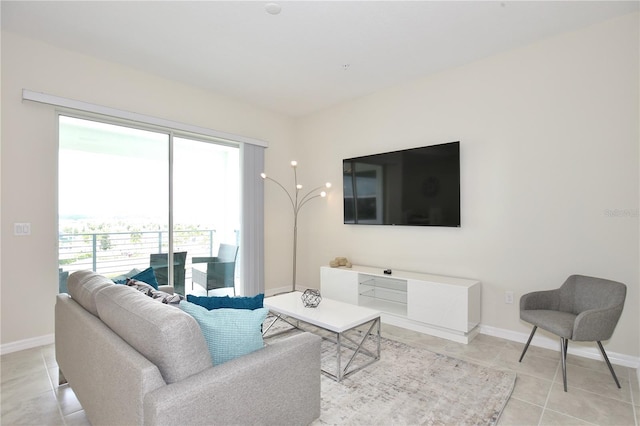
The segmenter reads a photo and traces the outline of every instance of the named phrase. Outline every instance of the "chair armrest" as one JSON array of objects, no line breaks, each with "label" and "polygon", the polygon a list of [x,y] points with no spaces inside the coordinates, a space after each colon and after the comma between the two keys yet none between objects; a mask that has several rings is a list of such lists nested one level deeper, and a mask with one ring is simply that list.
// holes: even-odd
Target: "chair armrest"
[{"label": "chair armrest", "polygon": [[520,299],[520,310],[555,310],[559,305],[560,300],[559,293],[559,289],[555,289],[553,290],[537,291],[525,294]]},{"label": "chair armrest", "polygon": [[612,307],[588,310],[580,313],[575,319],[572,340],[577,341],[600,341],[610,339],[623,310],[623,305]]},{"label": "chair armrest", "polygon": [[235,261],[221,261],[217,262],[210,262],[208,266],[211,270],[216,271],[226,271],[229,267],[233,267],[235,265]]},{"label": "chair armrest", "polygon": [[303,333],[274,343],[252,353],[205,370],[181,381],[149,392],[144,399],[144,423],[148,425],[167,425],[186,424],[191,425],[214,424],[252,424],[307,425],[320,416],[320,347],[321,337],[308,333]]},{"label": "chair armrest", "polygon": [[218,257],[193,257],[192,259],[192,263],[205,263],[216,262],[218,261]]},{"label": "chair armrest", "polygon": [[174,294],[174,287],[169,285],[159,285],[158,288],[159,291],[165,292],[170,294]]}]

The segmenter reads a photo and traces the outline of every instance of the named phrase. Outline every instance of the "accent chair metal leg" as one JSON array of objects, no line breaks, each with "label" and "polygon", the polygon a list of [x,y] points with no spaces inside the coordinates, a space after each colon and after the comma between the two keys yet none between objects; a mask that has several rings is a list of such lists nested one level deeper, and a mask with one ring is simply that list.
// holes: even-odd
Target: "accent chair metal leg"
[{"label": "accent chair metal leg", "polygon": [[537,326],[534,326],[526,344],[519,360],[519,362],[521,362],[526,352],[535,333],[537,329]]},{"label": "accent chair metal leg", "polygon": [[567,392],[567,381],[566,362],[566,358],[568,342],[568,339],[561,337],[561,361],[562,365],[563,379],[564,391]]},{"label": "accent chair metal leg", "polygon": [[601,341],[597,341],[597,343],[606,363],[611,373],[618,388],[622,388],[615,373],[610,362],[602,344],[601,345]]}]

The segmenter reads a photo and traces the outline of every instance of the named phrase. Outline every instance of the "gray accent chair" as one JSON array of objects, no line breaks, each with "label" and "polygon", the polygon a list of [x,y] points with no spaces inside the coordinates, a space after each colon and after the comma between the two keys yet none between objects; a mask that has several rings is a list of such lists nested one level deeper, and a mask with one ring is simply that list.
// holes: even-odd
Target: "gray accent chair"
[{"label": "gray accent chair", "polygon": [[580,275],[571,275],[560,288],[554,290],[538,291],[523,295],[520,300],[520,318],[534,326],[520,358],[521,362],[538,327],[550,332],[560,337],[564,391],[567,391],[566,361],[568,341],[596,341],[606,363],[619,389],[621,386],[608,358],[601,341],[610,339],[621,315],[626,297],[626,285],[615,281]]}]

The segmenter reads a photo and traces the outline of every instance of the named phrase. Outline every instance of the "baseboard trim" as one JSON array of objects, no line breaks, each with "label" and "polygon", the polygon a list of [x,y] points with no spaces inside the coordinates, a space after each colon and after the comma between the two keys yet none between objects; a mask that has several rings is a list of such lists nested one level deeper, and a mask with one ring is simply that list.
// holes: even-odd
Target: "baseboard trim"
[{"label": "baseboard trim", "polygon": [[[530,333],[523,333],[480,324],[480,333],[521,343],[526,343]],[[640,357],[636,357],[618,353],[607,350],[607,355],[611,363],[614,364],[637,369],[640,368]],[[596,360],[602,360],[602,356],[596,346],[592,348],[586,348],[573,346],[569,343],[568,350],[568,354]],[[534,346],[559,351],[559,339],[553,339],[543,335],[535,334],[530,345]],[[637,371],[640,381],[640,370]]]},{"label": "baseboard trim", "polygon": [[33,348],[46,345],[53,344],[55,340],[54,334],[45,335],[37,337],[4,344],[0,345],[0,355],[6,354],[19,351]]}]

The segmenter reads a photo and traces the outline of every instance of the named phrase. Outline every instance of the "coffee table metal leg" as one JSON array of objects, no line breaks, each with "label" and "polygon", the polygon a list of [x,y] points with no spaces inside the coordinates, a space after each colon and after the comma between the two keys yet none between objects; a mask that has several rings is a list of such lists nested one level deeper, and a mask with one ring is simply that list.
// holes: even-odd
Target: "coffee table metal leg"
[{"label": "coffee table metal leg", "polygon": [[[340,383],[346,377],[362,369],[380,359],[381,347],[381,321],[379,317],[367,322],[366,322],[344,332],[334,332],[335,336],[336,352],[336,369],[335,376],[332,371],[321,370],[324,374]],[[301,321],[295,318],[290,318],[284,315],[272,311],[275,317],[273,321],[262,331],[264,337],[274,324],[279,320],[303,331],[306,331],[300,325]],[[360,341],[356,341],[348,335],[346,333],[358,327],[371,323]],[[363,364],[352,370],[348,371],[355,357],[360,353],[364,354],[371,358],[367,363]],[[353,353],[347,362],[344,368],[342,368],[342,359],[341,354],[343,346],[349,350],[353,351]],[[375,351],[370,350],[363,345],[371,334],[376,338],[376,347]],[[280,332],[276,332],[275,335],[289,331],[285,330]],[[331,341],[327,336],[322,338]],[[342,342],[344,338],[347,342]]]},{"label": "coffee table metal leg", "polygon": [[262,334],[264,337],[271,328],[278,320],[280,318],[279,315],[274,315],[274,318],[272,322],[264,329],[263,330]]},{"label": "coffee table metal leg", "polygon": [[339,382],[341,381],[343,376],[341,366],[341,333],[337,333],[337,362],[336,360],[337,366],[337,381]]},{"label": "coffee table metal leg", "polygon": [[[262,334],[264,338],[267,333],[277,321],[281,321],[286,323],[297,329],[303,330],[300,326],[300,321],[295,319],[295,323],[286,316],[280,314],[276,312],[270,312],[274,315],[274,319],[265,329],[264,328]],[[287,329],[275,333],[272,335],[276,335],[288,332],[291,329]]]},{"label": "coffee table metal leg", "polygon": [[[380,359],[380,318],[376,318],[371,324],[371,325],[359,343],[351,339],[347,339],[357,345],[355,350],[344,369],[345,375],[352,362],[353,362],[358,353],[364,353],[373,359],[348,373],[351,374],[362,369],[367,366],[376,361]],[[378,329],[375,335],[377,342],[377,348],[376,355],[363,346],[365,342],[371,333],[375,326]]]},{"label": "coffee table metal leg", "polygon": [[[375,320],[372,320],[370,326],[363,339],[359,342],[350,338],[347,334],[343,334],[344,338],[355,345],[355,348],[350,348],[355,351],[354,357],[358,353],[365,353],[372,358],[376,360],[380,358],[380,320],[379,319]],[[377,326],[376,331],[374,335],[376,339],[376,351],[375,353],[364,347],[363,345],[367,337],[372,334],[372,330]],[[344,368],[347,369],[348,365]]]}]

